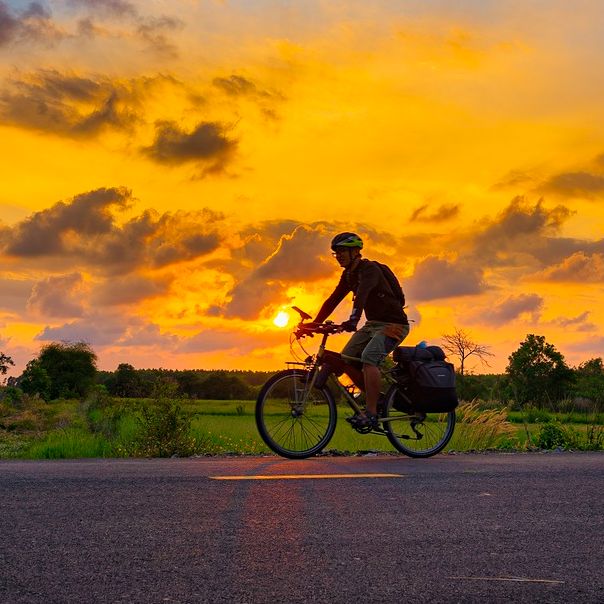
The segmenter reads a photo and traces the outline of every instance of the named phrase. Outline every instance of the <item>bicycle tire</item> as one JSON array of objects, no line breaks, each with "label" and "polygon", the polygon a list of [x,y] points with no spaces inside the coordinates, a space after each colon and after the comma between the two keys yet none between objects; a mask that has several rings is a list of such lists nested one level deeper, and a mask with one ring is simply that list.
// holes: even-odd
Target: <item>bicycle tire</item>
[{"label": "bicycle tire", "polygon": [[399,452],[414,458],[425,458],[433,456],[443,450],[453,436],[456,420],[455,411],[425,414],[425,419],[419,421],[408,413],[397,411],[393,406],[398,387],[393,384],[386,394],[385,399],[384,423],[387,437],[390,442]]},{"label": "bicycle tire", "polygon": [[[262,439],[273,452],[290,459],[303,459],[320,453],[331,439],[335,430],[337,418],[337,410],[334,398],[328,387],[314,388],[309,393],[306,387],[310,376],[309,371],[297,369],[289,369],[280,372],[271,377],[261,389],[256,403],[255,414],[257,428]],[[302,406],[302,397],[306,394],[306,403]]]}]

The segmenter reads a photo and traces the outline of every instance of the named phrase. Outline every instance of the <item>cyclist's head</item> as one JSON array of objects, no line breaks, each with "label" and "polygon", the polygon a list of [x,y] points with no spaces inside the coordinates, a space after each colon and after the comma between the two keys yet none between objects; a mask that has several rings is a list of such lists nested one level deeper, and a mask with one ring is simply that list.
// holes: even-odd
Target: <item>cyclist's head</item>
[{"label": "cyclist's head", "polygon": [[337,251],[337,248],[354,248],[363,249],[363,241],[357,234],[349,232],[344,232],[339,234],[334,237],[331,243],[331,248],[333,251]]},{"label": "cyclist's head", "polygon": [[335,236],[331,243],[331,248],[339,264],[343,267],[347,267],[357,258],[361,256],[360,250],[362,249],[363,245],[362,239],[354,233],[348,232],[344,232]]}]

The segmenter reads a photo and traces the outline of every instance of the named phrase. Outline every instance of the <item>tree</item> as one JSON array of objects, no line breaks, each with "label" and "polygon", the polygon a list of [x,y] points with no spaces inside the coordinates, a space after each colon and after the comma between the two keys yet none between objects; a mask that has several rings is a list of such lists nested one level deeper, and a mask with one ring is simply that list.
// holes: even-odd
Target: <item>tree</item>
[{"label": "tree", "polygon": [[574,371],[577,379],[575,388],[575,392],[578,396],[590,399],[596,403],[601,404],[604,400],[604,363],[602,358],[598,357],[589,360],[583,363]]},{"label": "tree", "polygon": [[135,370],[133,366],[127,363],[120,363],[117,368],[114,375],[114,381],[111,389],[111,393],[117,396],[124,397],[136,397],[141,396],[141,381],[136,370]]},{"label": "tree", "polygon": [[489,366],[486,358],[494,356],[488,349],[488,346],[475,343],[472,339],[470,334],[461,329],[455,329],[454,334],[446,334],[442,336],[442,348],[450,354],[459,358],[460,362],[459,374],[463,376],[465,372],[465,364],[467,359],[471,356],[477,357],[483,365]]},{"label": "tree", "polygon": [[516,399],[521,403],[535,402],[540,408],[544,402],[558,399],[567,394],[574,380],[573,372],[567,365],[563,356],[554,346],[546,342],[544,336],[528,334],[526,338],[515,352],[510,355],[506,372]]},{"label": "tree", "polygon": [[50,399],[62,398],[83,397],[94,382],[97,373],[96,364],[97,356],[88,344],[81,342],[75,343],[52,343],[43,347],[34,365],[36,372],[40,368],[45,371],[50,381],[48,395]]},{"label": "tree", "polygon": [[211,374],[203,383],[201,398],[213,400],[222,400],[245,399],[250,398],[251,394],[249,386],[242,381],[239,377],[226,374],[223,372],[216,372]]},{"label": "tree", "polygon": [[18,387],[25,393],[33,395],[38,395],[45,400],[50,400],[51,382],[50,377],[37,358],[30,361],[27,365],[24,371],[18,380]]},{"label": "tree", "polygon": [[14,362],[10,356],[4,354],[4,353],[0,352],[0,375],[4,375],[8,372],[9,366],[14,366]]}]

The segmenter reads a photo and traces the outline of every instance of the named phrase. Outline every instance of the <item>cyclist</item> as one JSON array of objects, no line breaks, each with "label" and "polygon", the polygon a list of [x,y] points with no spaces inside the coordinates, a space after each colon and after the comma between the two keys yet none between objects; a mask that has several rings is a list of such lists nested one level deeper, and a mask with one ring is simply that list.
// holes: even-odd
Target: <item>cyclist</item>
[{"label": "cyclist", "polygon": [[[361,252],[363,241],[356,233],[344,232],[335,236],[331,243],[331,248],[337,261],[344,270],[336,287],[330,296],[324,302],[313,323],[323,323],[348,294],[353,292],[353,308],[350,317],[342,325],[345,331],[355,332],[341,353],[344,360],[355,362],[361,360],[366,401],[366,411],[350,420],[357,427],[377,427],[377,408],[381,382],[381,374],[379,368],[388,354],[402,342],[409,332],[409,322],[403,309],[404,299],[400,285],[388,267],[363,258]],[[367,322],[357,332],[357,326],[364,311]]]}]

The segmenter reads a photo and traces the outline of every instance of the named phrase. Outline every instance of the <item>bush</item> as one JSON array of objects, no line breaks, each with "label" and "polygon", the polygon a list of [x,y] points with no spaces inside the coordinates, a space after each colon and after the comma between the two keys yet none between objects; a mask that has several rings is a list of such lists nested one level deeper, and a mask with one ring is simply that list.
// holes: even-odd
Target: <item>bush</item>
[{"label": "bush", "polygon": [[137,419],[138,428],[137,434],[133,442],[120,445],[118,449],[121,454],[133,456],[156,457],[189,456],[196,452],[198,443],[191,433],[190,422],[179,403],[173,400],[162,398],[141,406]]}]

